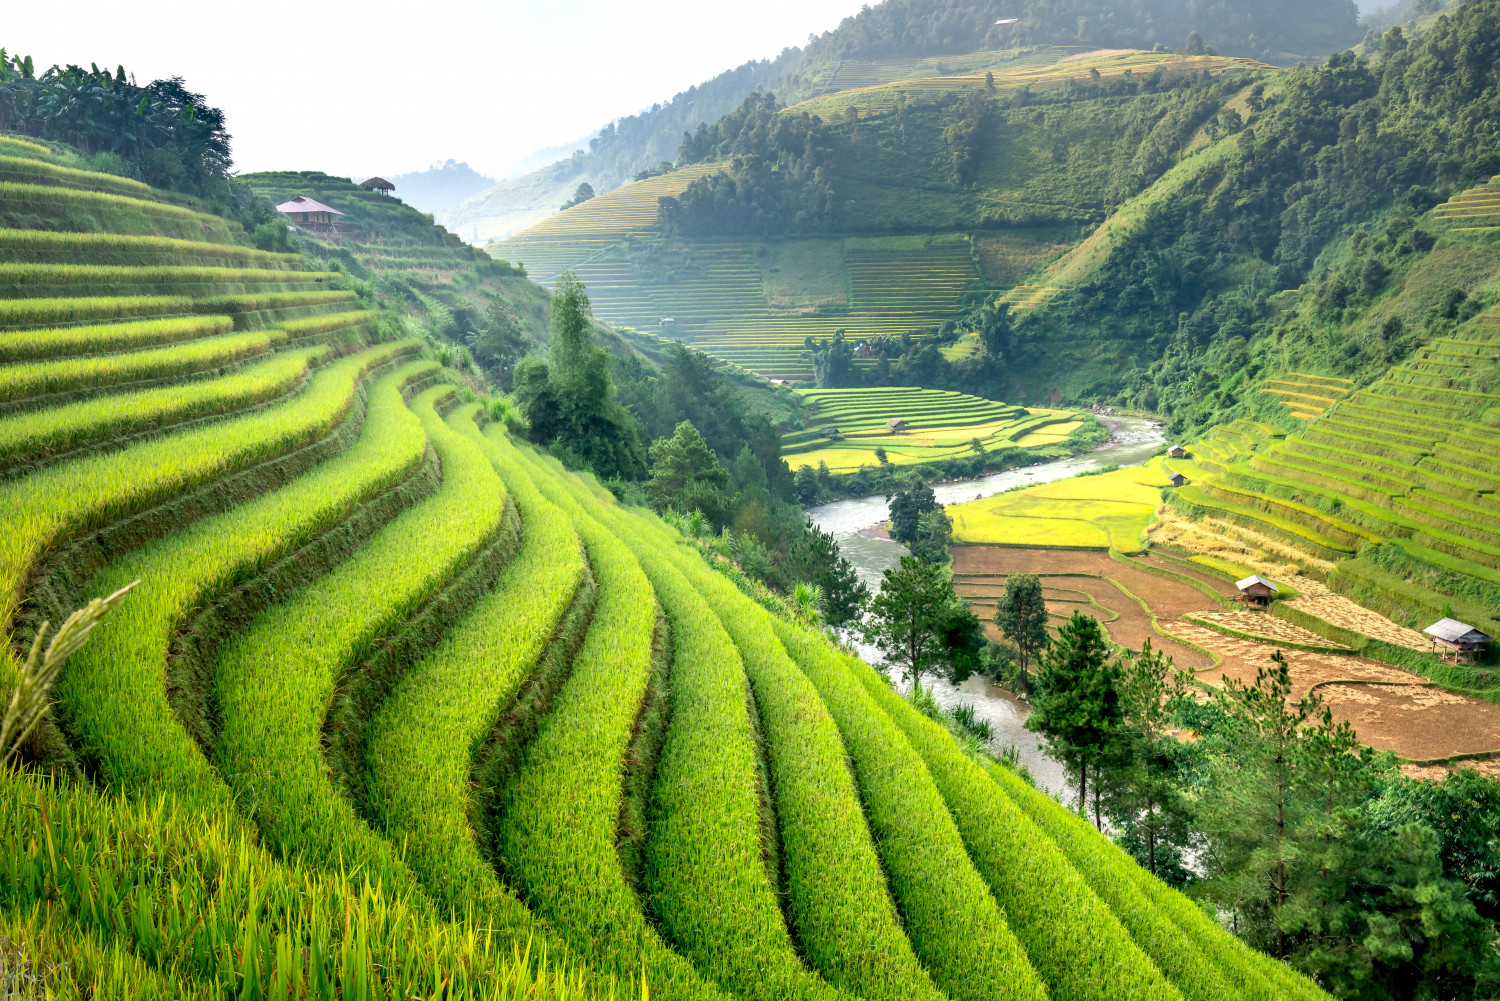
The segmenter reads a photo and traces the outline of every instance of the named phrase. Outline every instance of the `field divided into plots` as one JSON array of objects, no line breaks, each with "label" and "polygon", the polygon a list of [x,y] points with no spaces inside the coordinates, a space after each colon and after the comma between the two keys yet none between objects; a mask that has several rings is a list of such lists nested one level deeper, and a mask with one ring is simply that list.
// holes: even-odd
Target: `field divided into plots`
[{"label": "field divided into plots", "polygon": [[[782,452],[791,468],[824,464],[835,474],[881,463],[875,450],[881,449],[891,465],[917,464],[1011,447],[1038,447],[1057,444],[1082,425],[1082,416],[1068,411],[1031,410],[950,391],[905,388],[800,390],[806,429],[782,435]],[[898,430],[891,427],[891,421],[904,422]]]},{"label": "field divided into plots", "polygon": [[[1500,350],[1500,313],[1492,310],[1474,318],[1450,336],[1439,337],[1369,387],[1330,389],[1316,405],[1303,395],[1305,429],[1287,436],[1244,420],[1218,429],[1189,449],[1189,458],[1167,462],[1189,480],[1172,498],[1178,512],[1240,536],[1327,575],[1331,588],[1419,630],[1449,612],[1489,633],[1500,627],[1491,596],[1500,593],[1500,506],[1493,501],[1500,482],[1493,469],[1500,452],[1494,422],[1500,411],[1500,395],[1487,390]],[[1288,376],[1312,392],[1313,376]]]},{"label": "field divided into plots", "polygon": [[[494,255],[523,263],[532,277],[549,286],[563,271],[572,271],[586,284],[597,316],[606,322],[676,340],[771,379],[810,382],[813,372],[807,340],[828,341],[840,330],[856,347],[881,338],[930,335],[960,307],[963,294],[987,288],[968,234],[849,238],[795,241],[796,253],[809,254],[819,267],[800,269],[787,245],[707,239],[662,242],[656,230],[656,200],[679,191],[714,167],[698,165],[629,185],[583,203],[489,248]],[[1055,287],[1024,285],[1004,292],[1004,300],[1020,311],[1041,307],[1058,291]],[[855,365],[875,366],[877,354],[870,348],[856,351]]]},{"label": "field divided into plots", "polygon": [[[379,318],[296,257],[256,254],[233,224],[206,219],[166,236],[135,225],[162,206],[196,212],[112,178],[39,169],[59,205],[76,194],[107,193],[123,230],[72,231],[78,213],[31,214],[25,231],[0,227],[0,247],[34,255],[0,262],[0,621],[0,698],[17,690],[30,637],[88,599],[140,582],[65,665],[42,725],[22,743],[19,768],[0,769],[0,929],[7,953],[49,973],[55,995],[99,998],[550,999],[904,998],[1133,999],[1325,997],[1308,983],[1243,947],[1099,835],[1069,825],[1065,810],[975,763],[827,638],[771,618],[650,512],[619,507],[607,492],[485,420],[487,404],[455,386],[416,341],[386,339]],[[1018,409],[976,400],[960,415],[979,426],[1036,420]],[[953,399],[931,412],[955,420]]]}]

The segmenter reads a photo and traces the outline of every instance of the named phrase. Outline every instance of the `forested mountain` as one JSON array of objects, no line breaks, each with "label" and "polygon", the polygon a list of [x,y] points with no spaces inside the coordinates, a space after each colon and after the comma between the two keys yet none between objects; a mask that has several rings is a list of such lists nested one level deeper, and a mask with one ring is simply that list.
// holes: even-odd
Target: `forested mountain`
[{"label": "forested mountain", "polygon": [[[1171,411],[1182,427],[1205,426],[1248,404],[1232,386],[1286,365],[1320,366],[1336,375],[1357,375],[1403,356],[1457,317],[1458,304],[1496,272],[1496,261],[1484,247],[1452,247],[1419,218],[1451,194],[1500,169],[1500,3],[1468,4],[1410,43],[1394,28],[1368,59],[1344,53],[1320,68],[1295,70],[1267,88],[1249,122],[1222,139],[1167,197],[1140,208],[1145,218],[1127,235],[1119,235],[1100,271],[1023,324],[1028,363],[1045,368],[1055,340],[1077,338],[1131,345],[1151,366],[1076,392],[1120,396],[1131,405]],[[1386,307],[1410,272],[1442,285],[1447,304],[1424,316]],[[1303,286],[1291,301],[1273,294]]]},{"label": "forested mountain", "polygon": [[503,182],[478,194],[446,214],[445,219],[453,229],[477,240],[500,238],[552,214],[569,198],[579,183],[587,183],[601,193],[618,187],[639,173],[675,163],[683,132],[694,129],[699,123],[715,121],[735,108],[750,94],[777,81],[800,52],[790,48],[773,60],[751,61],[674,96],[669,102],[607,124],[588,141],[588,148],[524,176]]},{"label": "forested mountain", "polygon": [[668,103],[606,125],[584,151],[475,197],[447,217],[452,227],[477,239],[497,239],[540,220],[562,205],[577,184],[586,181],[599,193],[613,189],[638,173],[677,160],[682,136],[731,112],[756,90],[771,91],[788,104],[848,87],[951,72],[941,61],[918,62],[981,52],[1001,53],[1050,44],[1096,48],[1166,48],[1244,56],[1279,64],[1314,61],[1358,41],[1362,34],[1353,0],[1239,4],[1221,0],[1205,4],[1179,0],[1136,0],[1124,5],[1102,0],[888,0],[848,18],[801,49],[789,48],[774,60],[751,62],[677,95]]}]

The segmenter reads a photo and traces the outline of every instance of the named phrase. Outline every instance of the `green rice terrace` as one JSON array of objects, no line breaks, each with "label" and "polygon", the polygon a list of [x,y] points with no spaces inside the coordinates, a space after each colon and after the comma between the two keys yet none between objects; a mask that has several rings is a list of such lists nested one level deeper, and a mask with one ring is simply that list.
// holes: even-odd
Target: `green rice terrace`
[{"label": "green rice terrace", "polygon": [[[1250,949],[1078,818],[1003,769],[982,765],[863,663],[741,593],[674,530],[512,437],[487,401],[457,387],[417,340],[392,339],[383,316],[298,256],[254,251],[241,228],[194,205],[105,175],[63,170],[11,143],[0,211],[0,617],[7,640],[0,672],[6,700],[42,714],[0,776],[0,932],[65,973],[78,998],[269,998],[1064,999],[1314,999],[1326,996],[1288,968]],[[1403,408],[1444,435],[1427,464],[1441,477],[1474,407],[1429,367],[1403,388]],[[1057,434],[1069,419],[944,395],[929,408],[932,419],[987,421],[992,435]],[[1420,500],[1434,560],[1450,518],[1483,523],[1485,499],[1456,477]],[[1377,437],[1339,409],[1372,465],[1343,464],[1378,508],[1385,451],[1420,447],[1392,424]],[[110,594],[115,606],[83,646],[32,644],[74,609]],[[1477,334],[1441,355],[1461,359],[1484,345]],[[60,668],[50,704],[36,686]]]},{"label": "green rice terrace", "polygon": [[[782,381],[810,381],[812,372],[806,339],[827,340],[840,330],[856,341],[935,329],[958,307],[961,293],[981,282],[968,237],[960,236],[825,239],[769,244],[695,239],[680,249],[681,259],[665,266],[644,258],[644,251],[633,247],[630,226],[638,230],[638,241],[650,241],[654,217],[638,214],[636,188],[675,179],[694,168],[640,182],[591,200],[490,249],[523,265],[534,279],[550,285],[563,271],[572,271],[587,285],[596,316],[605,322],[674,339],[767,378]],[[1018,291],[1018,309],[1023,295],[1029,307],[1046,296]],[[875,359],[856,356],[856,365],[873,365]],[[567,218],[575,212],[586,217],[576,224]]]},{"label": "green rice terrace", "polygon": [[1345,381],[1293,374],[1266,389],[1288,401],[1294,415],[1308,422],[1304,430],[1288,435],[1248,420],[1221,427],[1168,466],[1186,475],[1188,483],[1171,494],[1177,512],[1286,554],[1287,558],[1325,572],[1330,588],[1409,625],[1423,626],[1449,613],[1480,624],[1481,629],[1500,629],[1495,609],[1500,581],[1500,508],[1495,503],[1496,422],[1500,419],[1500,394],[1494,393],[1493,374],[1500,351],[1500,310],[1477,315],[1452,336],[1438,338],[1371,385],[1355,390]]},{"label": "green rice terrace", "polygon": [[1008,448],[1054,449],[1093,418],[1071,411],[1037,410],[997,403],[957,392],[912,388],[798,390],[803,405],[806,429],[782,435],[782,453],[791,468],[824,466],[837,474],[887,462],[895,465],[916,464]]}]

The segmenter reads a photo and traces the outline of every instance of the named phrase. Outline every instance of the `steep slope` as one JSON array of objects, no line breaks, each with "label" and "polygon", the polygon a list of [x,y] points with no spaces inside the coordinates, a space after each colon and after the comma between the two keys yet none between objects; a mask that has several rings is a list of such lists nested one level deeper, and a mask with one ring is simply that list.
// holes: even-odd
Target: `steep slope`
[{"label": "steep slope", "polygon": [[836,28],[809,39],[805,49],[787,48],[775,59],[747,63],[676,95],[671,101],[606,125],[582,148],[546,167],[497,186],[470,199],[442,220],[474,242],[503,239],[557,211],[581,181],[600,193],[614,189],[638,174],[678,162],[682,136],[717,121],[758,90],[772,92],[790,104],[827,94],[905,80],[978,74],[1056,46],[1077,46],[1079,52],[1106,49],[1168,49],[1239,56],[1282,65],[1318,60],[1360,39],[1355,6],[1343,0],[1318,0],[1314,3],[1261,3],[1252,8],[1223,3],[1197,4],[1160,0],[1124,8],[1097,0],[1030,0],[1021,4],[999,0],[885,0],[843,20]]},{"label": "steep slope", "polygon": [[296,235],[305,254],[342,265],[356,278],[373,280],[383,296],[427,321],[434,330],[460,343],[491,302],[499,301],[514,313],[524,333],[543,342],[546,329],[545,296],[520,270],[491,259],[398,198],[363,189],[353,181],[313,171],[294,173],[255,173],[241,177],[255,193],[278,205],[299,196],[312,198],[344,213],[331,228],[303,229]]},{"label": "steep slope", "polygon": [[[381,318],[300,257],[253,251],[236,225],[140,192],[116,196],[106,174],[50,174],[38,165],[25,230],[0,229],[0,439],[6,442],[0,486],[0,698],[30,689],[24,651],[36,630],[92,597],[140,581],[65,665],[43,723],[0,776],[0,917],[9,956],[88,997],[477,997],[854,998],[1324,998],[1312,985],[1242,947],[1096,833],[1069,826],[1066,811],[992,776],[821,635],[770,617],[650,512],[621,508],[603,488],[516,441],[414,341],[385,339]],[[100,230],[76,231],[83,210]]]},{"label": "steep slope", "polygon": [[[544,283],[571,269],[589,285],[599,316],[607,322],[666,335],[772,379],[809,380],[815,367],[806,341],[825,342],[843,330],[859,366],[870,369],[903,351],[902,337],[935,333],[963,306],[997,293],[1022,313],[1048,302],[1058,285],[1028,281],[1048,258],[1144,189],[1205,140],[1200,133],[1270,69],[1248,61],[1157,53],[1096,53],[1060,48],[987,54],[989,69],[852,89],[779,112],[756,97],[711,130],[701,130],[691,144],[703,162],[626,186],[557,215],[490,248],[498,256],[523,262]],[[836,192],[816,215],[790,203],[815,181]],[[732,166],[776,161],[786,162],[763,181]],[[774,123],[809,123],[810,137],[783,137]],[[732,203],[749,210],[742,223],[726,223],[723,207]],[[808,175],[803,187],[776,179],[795,171]],[[804,162],[803,149],[817,149],[815,162]]]}]

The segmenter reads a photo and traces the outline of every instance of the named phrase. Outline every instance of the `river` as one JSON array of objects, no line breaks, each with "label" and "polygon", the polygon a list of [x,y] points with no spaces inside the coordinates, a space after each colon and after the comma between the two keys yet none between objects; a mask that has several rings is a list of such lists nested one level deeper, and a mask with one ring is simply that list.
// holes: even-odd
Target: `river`
[{"label": "river", "polygon": [[[946,505],[994,495],[1018,486],[1029,486],[1054,481],[1111,465],[1126,466],[1140,464],[1158,452],[1166,440],[1159,424],[1142,418],[1112,417],[1102,419],[1112,432],[1109,440],[1090,452],[1023,469],[1009,470],[977,479],[933,485],[937,501]],[[933,677],[925,680],[938,702],[946,708],[963,703],[973,704],[977,717],[989,721],[995,750],[1015,745],[1021,762],[1029,769],[1040,786],[1059,798],[1077,794],[1062,767],[1041,749],[1039,736],[1023,728],[1030,707],[1013,693],[978,675],[956,687]],[[890,517],[885,497],[876,496],[839,501],[808,510],[809,517],[819,528],[832,534],[862,581],[874,592],[879,590],[884,570],[896,566],[907,548],[873,532]],[[878,667],[881,659],[877,650],[857,643],[862,657]]]}]

